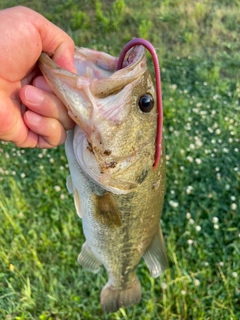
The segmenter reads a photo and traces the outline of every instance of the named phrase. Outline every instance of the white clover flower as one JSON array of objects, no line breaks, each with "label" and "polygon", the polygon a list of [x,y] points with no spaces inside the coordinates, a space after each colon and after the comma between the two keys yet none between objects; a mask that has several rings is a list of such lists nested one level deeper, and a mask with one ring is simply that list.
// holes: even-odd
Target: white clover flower
[{"label": "white clover flower", "polygon": [[55,191],[58,192],[61,190],[61,187],[57,185],[55,186],[54,187]]},{"label": "white clover flower", "polygon": [[175,84],[171,84],[169,87],[170,89],[175,90],[177,89],[177,85]]},{"label": "white clover flower", "polygon": [[188,245],[191,245],[195,242],[191,239],[188,239],[187,241]]},{"label": "white clover flower", "polygon": [[40,170],[43,170],[44,168],[43,164],[42,166],[41,164],[39,167]]},{"label": "white clover flower", "polygon": [[49,159],[50,163],[54,163],[54,159],[52,158]]},{"label": "white clover flower", "polygon": [[197,279],[195,279],[194,282],[195,286],[199,286],[200,285],[200,281]]},{"label": "white clover flower", "polygon": [[226,153],[230,152],[229,151],[229,149],[227,148],[223,148],[223,152]]},{"label": "white clover flower", "polygon": [[240,150],[238,148],[234,148],[234,151],[237,152]]},{"label": "white clover flower", "polygon": [[211,141],[212,144],[215,144],[216,142],[215,138],[214,140],[213,138]]},{"label": "white clover flower", "polygon": [[196,226],[196,231],[199,232],[201,231],[201,226],[197,225],[199,226]]},{"label": "white clover flower", "polygon": [[226,190],[230,190],[231,186],[228,184],[226,184],[225,189]]},{"label": "white clover flower", "polygon": [[39,158],[43,158],[43,154],[41,153],[39,154],[38,155]]},{"label": "white clover flower", "polygon": [[221,133],[221,130],[220,129],[216,129],[215,133],[218,135],[222,134]]},{"label": "white clover flower", "polygon": [[194,219],[190,218],[192,219],[189,219],[189,224],[194,224],[195,223]]},{"label": "white clover flower", "polygon": [[170,206],[176,208],[179,206],[178,202],[177,202],[170,200],[169,203]]},{"label": "white clover flower", "polygon": [[232,276],[235,278],[239,276],[238,275],[237,272],[232,272]]},{"label": "white clover flower", "polygon": [[219,229],[219,225],[218,224],[214,224],[214,227],[217,231]]},{"label": "white clover flower", "polygon": [[207,262],[204,262],[204,264],[206,267],[209,266],[209,262],[205,261]]},{"label": "white clover flower", "polygon": [[236,198],[235,196],[231,196],[230,198],[233,202],[234,200],[235,202]]},{"label": "white clover flower", "polygon": [[199,158],[196,158],[195,161],[197,164],[201,164],[202,162],[203,161]]},{"label": "white clover flower", "polygon": [[219,222],[219,221],[218,217],[213,217],[212,222],[215,224]]},{"label": "white clover flower", "polygon": [[189,212],[186,213],[186,218],[189,219],[191,218],[191,213]]},{"label": "white clover flower", "polygon": [[26,176],[26,174],[25,173],[21,173],[20,176],[23,180]]},{"label": "white clover flower", "polygon": [[197,139],[196,141],[196,145],[199,149],[203,144],[200,139]]},{"label": "white clover flower", "polygon": [[238,209],[237,208],[237,207],[236,203],[232,203],[231,205],[231,209],[234,210]]},{"label": "white clover flower", "polygon": [[167,289],[167,284],[166,283],[162,283],[161,286],[162,289],[165,290]]},{"label": "white clover flower", "polygon": [[61,194],[60,197],[61,200],[64,200],[65,199],[65,195],[63,194]]},{"label": "white clover flower", "polygon": [[60,166],[60,170],[64,170],[64,167],[62,166]]},{"label": "white clover flower", "polygon": [[235,166],[234,171],[238,171],[238,167],[236,167]]},{"label": "white clover flower", "polygon": [[211,133],[213,133],[213,129],[209,127],[207,130]]},{"label": "white clover flower", "polygon": [[224,265],[224,262],[221,261],[217,264],[221,267],[225,266]]},{"label": "white clover flower", "polygon": [[186,189],[186,193],[189,194],[191,194],[193,189],[193,187],[192,186],[188,186]]},{"label": "white clover flower", "polygon": [[191,156],[187,156],[187,159],[189,162],[193,162],[193,158]]},{"label": "white clover flower", "polygon": [[218,168],[217,166],[215,169],[216,172],[219,172],[220,170],[219,166]]},{"label": "white clover flower", "polygon": [[184,295],[186,295],[186,291],[185,290],[181,290],[181,294]]},{"label": "white clover flower", "polygon": [[12,175],[15,176],[16,175],[16,171],[12,171]]}]

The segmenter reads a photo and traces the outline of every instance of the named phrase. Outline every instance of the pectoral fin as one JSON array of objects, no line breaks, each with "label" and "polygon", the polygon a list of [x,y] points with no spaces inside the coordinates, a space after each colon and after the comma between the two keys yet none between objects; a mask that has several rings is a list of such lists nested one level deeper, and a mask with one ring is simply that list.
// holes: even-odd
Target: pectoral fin
[{"label": "pectoral fin", "polygon": [[82,247],[82,249],[77,259],[79,264],[80,264],[86,269],[94,273],[96,273],[99,271],[101,264],[101,262],[99,262],[90,249],[86,242],[85,242]]},{"label": "pectoral fin", "polygon": [[73,193],[73,186],[72,179],[71,175],[69,175],[66,180],[66,184],[68,192],[71,194]]},{"label": "pectoral fin", "polygon": [[152,277],[155,278],[159,276],[168,266],[168,264],[165,247],[161,230],[160,227],[152,242],[150,246],[144,254],[143,257],[148,267]]},{"label": "pectoral fin", "polygon": [[81,202],[80,199],[79,194],[76,188],[74,188],[74,202],[77,213],[80,218],[82,218]]}]

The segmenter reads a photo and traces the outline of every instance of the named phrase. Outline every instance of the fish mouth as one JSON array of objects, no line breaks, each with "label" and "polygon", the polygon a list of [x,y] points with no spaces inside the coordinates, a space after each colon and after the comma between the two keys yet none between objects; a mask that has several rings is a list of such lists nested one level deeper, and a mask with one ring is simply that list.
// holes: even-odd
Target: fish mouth
[{"label": "fish mouth", "polygon": [[75,74],[59,67],[54,62],[46,53],[42,53],[38,62],[39,67],[53,92],[60,98],[67,108],[69,115],[78,126],[89,136],[94,128],[94,123],[96,118],[101,118],[108,119],[116,123],[120,122],[126,113],[125,105],[129,104],[129,95],[134,85],[134,81],[140,78],[147,68],[144,46],[136,46],[128,52],[122,69],[117,70],[118,58],[105,53],[85,48],[75,48],[74,63],[78,74]]}]

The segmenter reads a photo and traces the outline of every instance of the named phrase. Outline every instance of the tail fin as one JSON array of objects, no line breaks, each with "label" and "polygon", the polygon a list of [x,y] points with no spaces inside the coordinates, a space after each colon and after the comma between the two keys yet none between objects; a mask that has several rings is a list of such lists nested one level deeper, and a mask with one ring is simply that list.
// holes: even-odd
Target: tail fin
[{"label": "tail fin", "polygon": [[101,292],[101,306],[103,311],[108,312],[114,312],[118,310],[118,309],[122,307],[126,307],[136,303],[140,302],[141,298],[141,285],[137,277],[134,283],[129,287],[125,289],[117,289],[110,285],[109,282],[104,286]]}]

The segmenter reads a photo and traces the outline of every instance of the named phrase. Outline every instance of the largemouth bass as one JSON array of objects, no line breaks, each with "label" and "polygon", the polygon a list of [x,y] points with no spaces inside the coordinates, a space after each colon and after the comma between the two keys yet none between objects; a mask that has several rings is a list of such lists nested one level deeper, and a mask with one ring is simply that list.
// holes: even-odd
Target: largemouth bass
[{"label": "largemouth bass", "polygon": [[167,267],[167,261],[160,223],[160,218],[162,210],[165,190],[165,156],[163,147],[159,164],[154,168],[155,147],[157,130],[158,113],[156,101],[156,93],[153,80],[147,65],[145,49],[142,45],[136,45],[128,52],[121,69],[117,70],[118,58],[105,53],[83,48],[75,48],[75,64],[78,74],[74,74],[59,67],[43,52],[39,60],[39,66],[50,87],[63,102],[69,110],[69,114],[76,123],[75,128],[68,132],[65,148],[70,170],[70,175],[67,180],[67,187],[70,193],[73,193],[76,210],[82,221],[83,230],[86,240],[78,257],[78,262],[85,268],[96,273],[103,264],[108,274],[108,281],[101,291],[101,306],[104,311],[111,312],[141,301],[141,286],[135,272],[142,256],[152,276],[157,278]]}]

